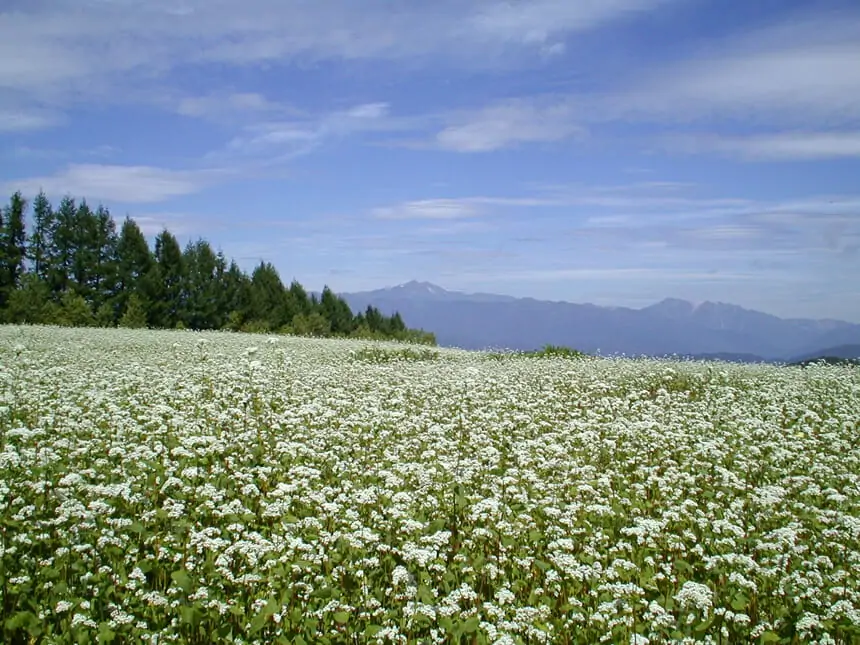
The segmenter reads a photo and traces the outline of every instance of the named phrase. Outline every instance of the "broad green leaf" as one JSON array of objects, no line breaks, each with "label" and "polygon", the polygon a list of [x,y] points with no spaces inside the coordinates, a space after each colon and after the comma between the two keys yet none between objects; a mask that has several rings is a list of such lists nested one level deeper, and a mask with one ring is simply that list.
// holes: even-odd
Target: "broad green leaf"
[{"label": "broad green leaf", "polygon": [[381,625],[371,624],[366,627],[364,634],[368,637],[373,637],[380,632],[383,628]]},{"label": "broad green leaf", "polygon": [[103,622],[99,624],[98,641],[100,643],[109,643],[113,642],[117,634],[111,629],[109,623]]},{"label": "broad green leaf", "polygon": [[477,630],[480,623],[480,617],[474,616],[465,621],[462,625],[462,629],[463,633],[469,634],[473,633]]},{"label": "broad green leaf", "polygon": [[731,600],[731,606],[733,610],[737,611],[741,611],[747,608],[749,603],[749,598],[742,594],[738,594]]},{"label": "broad green leaf", "polygon": [[171,573],[171,578],[181,589],[187,593],[190,592],[193,587],[193,582],[188,572],[183,569],[179,569]]}]

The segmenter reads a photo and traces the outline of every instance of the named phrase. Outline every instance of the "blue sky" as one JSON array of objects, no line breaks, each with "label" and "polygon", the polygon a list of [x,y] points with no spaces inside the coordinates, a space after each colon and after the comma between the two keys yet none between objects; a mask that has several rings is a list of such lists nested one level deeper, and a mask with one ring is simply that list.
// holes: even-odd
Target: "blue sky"
[{"label": "blue sky", "polygon": [[786,316],[833,317],[860,322],[860,6],[856,2],[659,0],[405,1],[389,0],[7,0],[0,11],[0,188],[32,197],[41,187],[56,201],[66,193],[108,206],[118,220],[130,213],[151,236],[167,225],[183,242],[202,235],[249,270],[262,259],[273,261],[286,282],[295,277],[312,289],[327,284],[339,292],[391,286],[415,278],[453,289],[638,307],[669,297],[730,302]]}]

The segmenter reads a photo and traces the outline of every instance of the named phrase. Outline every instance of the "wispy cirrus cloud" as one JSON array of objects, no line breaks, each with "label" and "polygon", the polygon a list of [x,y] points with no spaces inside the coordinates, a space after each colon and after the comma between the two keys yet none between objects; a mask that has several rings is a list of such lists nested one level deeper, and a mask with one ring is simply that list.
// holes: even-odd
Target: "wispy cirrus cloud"
[{"label": "wispy cirrus cloud", "polygon": [[228,143],[225,150],[214,152],[210,157],[233,156],[259,157],[270,161],[287,159],[309,153],[326,142],[365,133],[393,132],[407,127],[405,121],[389,115],[389,104],[382,102],[374,102],[355,105],[347,109],[330,112],[320,116],[279,120],[263,120],[246,125],[239,134]]},{"label": "wispy cirrus cloud", "polygon": [[841,159],[860,158],[860,131],[852,130],[826,132],[790,131],[772,134],[760,134],[744,136],[717,135],[707,134],[696,136],[685,135],[667,137],[665,144],[668,150],[688,153],[712,153],[752,161],[814,161],[826,159]]},{"label": "wispy cirrus cloud", "polygon": [[50,196],[69,195],[127,203],[140,203],[155,202],[197,192],[215,180],[222,179],[229,174],[222,170],[176,170],[147,166],[133,166],[94,164],[71,164],[53,175],[33,177],[7,182],[3,187],[8,193],[19,190],[27,194],[35,194],[42,190]]},{"label": "wispy cirrus cloud", "polygon": [[595,281],[653,281],[693,283],[714,282],[735,282],[753,277],[751,272],[692,271],[682,268],[657,267],[634,267],[630,268],[566,268],[527,270],[504,273],[494,277],[516,281]]},{"label": "wispy cirrus cloud", "polygon": [[268,100],[263,94],[255,92],[231,92],[227,93],[211,93],[198,96],[185,96],[176,101],[176,112],[180,115],[218,121],[231,120],[235,118],[251,116],[257,118],[272,114],[293,111],[275,101]]},{"label": "wispy cirrus cloud", "polygon": [[567,38],[660,5],[668,0],[613,0],[605,2],[550,0],[514,4],[493,0],[474,5],[448,0],[428,4],[408,2],[395,11],[386,0],[370,0],[359,4],[341,0],[246,0],[240,3],[186,0],[180,5],[168,0],[141,2],[106,2],[98,0],[58,0],[49,4],[13,0],[5,5],[0,22],[0,87],[58,103],[92,96],[96,93],[122,100],[116,89],[164,83],[169,72],[177,68],[214,63],[235,66],[300,63],[310,61],[407,61],[414,65],[436,63],[475,67],[521,66],[530,54],[537,63],[546,54],[561,51]]},{"label": "wispy cirrus cloud", "polygon": [[[434,142],[440,148],[461,152],[483,152],[530,143],[562,142],[619,123],[643,124],[672,131],[683,125],[706,124],[718,129],[701,137],[670,137],[670,150],[704,153],[732,154],[749,159],[777,160],[857,157],[857,124],[860,120],[860,31],[860,13],[856,9],[826,14],[791,14],[781,22],[712,42],[682,62],[669,62],[637,70],[637,77],[618,78],[616,85],[597,92],[520,97],[494,102],[470,112],[449,115],[447,124],[437,133]],[[719,129],[739,125],[754,126],[758,131],[749,139],[719,133]],[[803,131],[814,123],[819,131]]]},{"label": "wispy cirrus cloud", "polygon": [[58,112],[49,110],[4,108],[0,107],[0,133],[26,132],[43,129],[58,125],[64,121],[63,116]]},{"label": "wispy cirrus cloud", "polygon": [[451,117],[453,122],[436,134],[435,142],[439,148],[461,152],[487,152],[527,143],[544,143],[555,142],[585,134],[585,130],[577,121],[577,116],[569,101],[533,99],[529,100],[516,99],[503,101],[473,112]]},{"label": "wispy cirrus cloud", "polygon": [[752,29],[715,42],[685,60],[640,73],[639,78],[625,90],[597,98],[590,115],[594,119],[621,119],[662,122],[667,120],[738,121],[762,125],[803,126],[813,121],[821,127],[855,123],[860,116],[860,49],[860,12],[852,9],[827,13],[790,13],[779,22],[766,27]]},{"label": "wispy cirrus cloud", "polygon": [[473,201],[453,199],[430,199],[406,202],[395,206],[380,207],[373,210],[373,216],[378,219],[385,220],[455,220],[475,217],[481,214],[480,206]]},{"label": "wispy cirrus cloud", "polygon": [[389,206],[378,207],[372,210],[372,217],[382,220],[454,220],[475,218],[491,212],[495,209],[545,207],[561,206],[569,202],[552,195],[535,194],[515,197],[503,196],[474,196],[454,198],[438,198],[408,201]]},{"label": "wispy cirrus cloud", "polygon": [[677,182],[637,182],[604,186],[547,186],[520,196],[478,196],[416,200],[372,209],[371,216],[377,220],[408,223],[437,222],[439,229],[476,221],[491,225],[495,235],[513,244],[530,234],[538,221],[548,243],[603,249],[614,254],[623,253],[672,252],[723,253],[730,250],[752,255],[777,252],[851,253],[860,238],[860,195],[822,195],[796,200],[768,200],[739,197],[713,197],[702,195],[699,187]]}]

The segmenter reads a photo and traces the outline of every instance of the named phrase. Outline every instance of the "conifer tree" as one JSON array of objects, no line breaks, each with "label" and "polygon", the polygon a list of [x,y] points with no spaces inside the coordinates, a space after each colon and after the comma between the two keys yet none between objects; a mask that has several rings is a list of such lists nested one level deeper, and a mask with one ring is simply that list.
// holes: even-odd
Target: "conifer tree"
[{"label": "conifer tree", "polygon": [[0,304],[5,305],[11,293],[18,287],[20,278],[24,268],[24,260],[26,256],[26,236],[25,219],[27,207],[27,202],[23,197],[20,192],[16,192],[10,200],[9,204],[4,210],[0,227],[0,283]]}]

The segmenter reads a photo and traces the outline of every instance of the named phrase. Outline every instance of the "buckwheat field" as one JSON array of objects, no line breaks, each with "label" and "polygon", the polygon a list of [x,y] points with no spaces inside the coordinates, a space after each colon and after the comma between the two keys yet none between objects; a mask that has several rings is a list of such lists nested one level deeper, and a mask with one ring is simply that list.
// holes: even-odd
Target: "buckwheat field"
[{"label": "buckwheat field", "polygon": [[541,358],[358,342],[208,333],[2,327],[0,333],[3,396],[0,420],[0,578],[4,643],[694,643],[860,643],[860,369],[845,367],[790,368],[630,360]]}]

